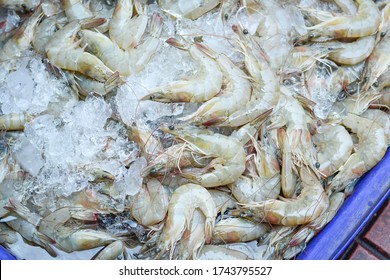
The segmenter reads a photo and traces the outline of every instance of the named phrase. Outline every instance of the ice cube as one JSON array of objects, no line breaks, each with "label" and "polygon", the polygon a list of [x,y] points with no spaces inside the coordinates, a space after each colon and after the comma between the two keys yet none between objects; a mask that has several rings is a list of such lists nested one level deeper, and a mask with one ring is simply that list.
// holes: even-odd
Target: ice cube
[{"label": "ice cube", "polygon": [[33,176],[37,176],[44,164],[44,160],[42,156],[42,152],[35,146],[23,135],[18,139],[18,143],[14,147],[14,156],[16,161],[22,168]]}]

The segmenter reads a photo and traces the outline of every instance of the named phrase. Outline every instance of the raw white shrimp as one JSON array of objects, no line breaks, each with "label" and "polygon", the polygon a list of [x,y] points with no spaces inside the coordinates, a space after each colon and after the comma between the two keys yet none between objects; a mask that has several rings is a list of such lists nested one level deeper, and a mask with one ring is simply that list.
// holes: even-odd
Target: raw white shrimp
[{"label": "raw white shrimp", "polygon": [[36,226],[20,218],[16,218],[18,219],[11,220],[7,222],[7,225],[17,232],[26,240],[41,247],[47,251],[52,257],[56,257],[58,255],[57,254],[53,249],[50,244],[54,243],[54,241],[50,239],[50,238],[39,232]]},{"label": "raw white shrimp", "polygon": [[154,225],[160,222],[165,218],[168,208],[168,193],[164,186],[156,179],[153,178],[145,180],[140,190],[131,200],[130,212],[131,212],[133,218],[141,225],[145,226],[149,226]]},{"label": "raw white shrimp", "polygon": [[[121,49],[126,50],[131,50],[139,44],[142,37],[146,29],[148,21],[146,6],[143,8],[140,0],[118,0],[115,7],[109,26],[109,36]],[[133,17],[133,5],[135,5],[137,15]]]},{"label": "raw white shrimp", "polygon": [[212,197],[215,204],[216,205],[217,213],[221,213],[221,215],[224,215],[224,213],[227,209],[231,209],[236,208],[237,204],[237,202],[231,194],[225,191],[216,189],[208,189],[209,192]]},{"label": "raw white shrimp", "polygon": [[359,116],[372,120],[380,125],[384,128],[385,135],[388,140],[388,144],[390,147],[390,115],[387,113],[381,110],[377,109],[369,109]]},{"label": "raw white shrimp", "polygon": [[182,0],[157,0],[162,10],[171,15],[178,18],[183,17],[194,20],[216,7],[221,1],[219,0],[198,0],[194,1]]},{"label": "raw white shrimp", "polygon": [[353,15],[344,15],[336,16],[329,20],[307,28],[309,31],[305,38],[312,40],[322,41],[330,39],[351,38],[358,38],[374,34],[378,29],[380,22],[380,11],[372,0],[356,0],[358,7],[357,13]]},{"label": "raw white shrimp", "polygon": [[0,118],[0,129],[11,131],[23,130],[26,123],[30,122],[31,121],[33,117],[30,115],[26,113],[8,113],[10,114],[1,115]]},{"label": "raw white shrimp", "polygon": [[216,244],[221,244],[243,242],[247,242],[255,240],[263,236],[266,232],[270,230],[270,226],[264,223],[260,223],[251,221],[247,219],[241,218],[227,218],[219,221],[215,224],[214,231],[211,243]]},{"label": "raw white shrimp", "polygon": [[124,82],[121,78],[118,72],[116,72],[106,80],[104,83],[87,77],[83,75],[77,73],[73,73],[74,78],[72,79],[77,90],[80,95],[85,97],[89,95],[94,93],[99,95],[104,96],[111,92],[119,86],[124,84]]},{"label": "raw white shrimp", "polygon": [[51,17],[47,17],[41,21],[37,27],[36,28],[34,36],[32,40],[32,44],[36,52],[46,57],[46,53],[45,49],[46,45],[50,39],[51,36],[55,33],[57,29],[56,24],[59,19],[56,15]]},{"label": "raw white shrimp", "polygon": [[38,227],[38,231],[56,242],[54,245],[63,251],[69,253],[75,251],[85,250],[107,245],[115,241],[116,239],[110,235],[104,232],[90,229],[81,229],[76,226],[66,226],[65,223],[69,221],[71,218],[88,221],[97,221],[94,213],[89,210],[81,208],[60,208],[46,216],[42,217],[37,214],[32,212],[26,207],[19,202],[10,199],[10,205],[7,206],[8,210],[15,212],[22,218]]},{"label": "raw white shrimp", "polygon": [[353,144],[352,138],[348,132],[343,126],[339,125],[325,125],[320,127],[317,131],[317,133],[313,135],[313,143],[315,144],[318,151],[318,161],[320,165],[318,169],[321,173],[323,177],[327,177],[331,175],[339,169],[348,159],[352,152]]},{"label": "raw white shrimp", "polygon": [[236,181],[229,185],[233,195],[237,200],[238,202],[243,203],[260,202],[269,199],[273,199],[279,196],[281,183],[280,170],[278,159],[275,152],[269,147],[261,146],[253,139],[251,139],[256,150],[256,154],[251,155],[249,160],[247,160],[247,169],[249,174],[240,176]]},{"label": "raw white shrimp", "polygon": [[93,17],[93,14],[88,7],[84,4],[82,0],[61,0],[61,4],[67,17],[69,22],[76,20],[88,19]]},{"label": "raw white shrimp", "polygon": [[275,74],[266,60],[264,52],[254,41],[249,34],[244,34],[243,29],[237,26],[233,26],[235,31],[239,36],[240,40],[239,41],[241,48],[245,56],[245,64],[253,79],[254,80],[252,96],[249,102],[245,106],[230,114],[226,120],[218,125],[233,127],[242,126],[260,116],[277,105],[280,96],[279,83]]},{"label": "raw white shrimp", "polygon": [[383,157],[387,148],[387,140],[383,127],[374,121],[358,116],[354,114],[348,113],[346,117],[343,118],[342,123],[345,126],[358,136],[359,140],[358,146],[353,154],[348,159],[346,163],[339,169],[339,173],[333,178],[327,189],[328,192],[336,192],[344,190],[348,186],[356,179],[358,178],[377,164]]},{"label": "raw white shrimp", "polygon": [[160,86],[149,90],[147,95],[140,100],[150,100],[162,102],[204,102],[214,97],[220,90],[222,86],[223,76],[218,63],[201,51],[202,45],[196,43],[186,47],[174,38],[170,38],[165,42],[177,48],[188,51],[196,65],[196,73],[192,76],[183,80],[174,81],[166,85]]},{"label": "raw white shrimp", "polygon": [[199,209],[205,217],[204,233],[206,242],[211,241],[212,234],[217,213],[215,204],[209,192],[204,188],[201,185],[191,184],[186,184],[179,187],[174,191],[168,206],[168,212],[166,221],[157,245],[157,250],[158,252],[156,258],[158,259],[168,251],[170,251],[169,255],[171,259],[176,244],[182,237],[184,230],[190,226],[190,222],[193,216],[195,209]]},{"label": "raw white shrimp", "polygon": [[200,260],[246,260],[251,259],[246,254],[241,252],[237,250],[229,249],[221,246],[215,245],[204,245],[202,249],[201,249],[197,259]]},{"label": "raw white shrimp", "polygon": [[183,260],[190,259],[197,259],[198,254],[204,244],[206,240],[205,231],[204,232],[205,227],[206,217],[199,209],[195,209],[191,222],[188,228],[185,229],[182,236],[175,249],[173,259]]},{"label": "raw white shrimp", "polygon": [[[59,67],[67,70],[76,71],[101,82],[105,82],[115,73],[110,69],[100,60],[95,56],[86,52],[81,48],[78,48],[79,42],[74,42],[73,39],[77,33],[82,27],[82,23],[78,21],[72,21],[61,29],[54,33],[54,34],[46,45],[46,53],[51,63]],[[96,21],[100,23],[100,20]]]},{"label": "raw white shrimp", "polygon": [[370,56],[375,46],[375,36],[367,36],[360,38],[353,42],[347,43],[343,42],[332,42],[334,41],[324,43],[322,44],[330,47],[334,47],[336,50],[329,53],[328,58],[338,64],[347,65],[354,65],[365,60],[366,58]]},{"label": "raw white shrimp", "polygon": [[190,120],[192,122],[201,124],[205,126],[218,125],[224,121],[233,113],[239,110],[246,105],[249,100],[252,91],[250,82],[245,73],[236,65],[223,53],[218,55],[212,50],[203,45],[201,49],[217,61],[223,73],[226,82],[224,90],[217,96],[207,101],[200,106],[197,111],[192,114],[186,116],[181,119],[186,121]]},{"label": "raw white shrimp", "polygon": [[214,170],[204,173],[198,171],[190,172],[183,170],[181,176],[195,183],[197,183],[207,188],[225,185],[233,182],[244,172],[246,157],[244,148],[236,139],[209,131],[205,129],[199,129],[189,126],[180,128],[178,127],[173,130],[162,127],[160,129],[175,136],[188,144],[191,150],[208,157],[212,157],[213,159],[209,166]]},{"label": "raw white shrimp", "polygon": [[128,132],[127,134],[130,141],[135,141],[143,152],[145,157],[150,158],[154,155],[158,154],[163,153],[163,148],[162,144],[158,139],[158,138],[153,135],[153,133],[141,129],[134,126],[127,126]]},{"label": "raw white shrimp", "polygon": [[375,83],[379,77],[383,74],[388,71],[390,64],[390,55],[388,51],[388,46],[390,43],[390,33],[388,35],[381,39],[375,47],[373,51],[366,61],[364,71],[362,76],[364,81],[361,89],[363,93],[364,92],[368,91]]},{"label": "raw white shrimp", "polygon": [[[259,220],[268,222],[271,224],[277,224],[287,226],[294,226],[308,223],[312,221],[322,214],[324,210],[327,209],[329,201],[327,196],[325,193],[320,181],[310,169],[306,167],[302,167],[300,171],[300,178],[302,182],[302,190],[298,197],[291,199],[279,200],[272,199],[257,203],[253,203],[242,205]],[[245,213],[245,210],[231,210],[233,215],[237,212]]]},{"label": "raw white shrimp", "polygon": [[135,49],[125,51],[123,50],[106,36],[100,33],[89,30],[82,30],[77,33],[87,45],[87,50],[95,55],[105,63],[109,68],[119,72],[122,75],[127,76],[140,71],[144,68],[158,47],[159,39],[162,29],[162,18],[157,14],[153,14],[151,22],[151,33],[147,40]]},{"label": "raw white shrimp", "polygon": [[7,225],[6,223],[2,222],[0,224],[0,244],[6,248],[10,248],[8,247],[12,244],[15,244],[18,240],[18,238],[17,233],[8,226]]},{"label": "raw white shrimp", "polygon": [[0,50],[0,62],[21,56],[21,54],[29,48],[34,36],[34,31],[43,15],[41,8],[35,10],[34,14],[29,17],[18,29],[5,43]]}]

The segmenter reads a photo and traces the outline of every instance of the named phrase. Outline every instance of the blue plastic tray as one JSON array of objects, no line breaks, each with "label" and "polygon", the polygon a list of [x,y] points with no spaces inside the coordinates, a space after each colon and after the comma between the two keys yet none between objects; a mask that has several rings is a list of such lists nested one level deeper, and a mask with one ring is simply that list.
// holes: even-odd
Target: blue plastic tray
[{"label": "blue plastic tray", "polygon": [[[390,195],[390,149],[388,149],[386,154],[382,160],[372,169],[359,180],[352,194],[348,197],[339,210],[337,214],[327,226],[317,235],[310,241],[304,251],[298,255],[297,259],[302,260],[328,260],[337,259],[353,240],[362,228]],[[0,246],[0,260],[9,260],[16,259],[7,250]]]}]

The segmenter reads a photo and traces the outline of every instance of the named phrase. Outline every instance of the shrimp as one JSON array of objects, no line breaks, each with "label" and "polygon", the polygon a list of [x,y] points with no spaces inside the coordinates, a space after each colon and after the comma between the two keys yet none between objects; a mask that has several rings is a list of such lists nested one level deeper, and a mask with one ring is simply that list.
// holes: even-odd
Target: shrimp
[{"label": "shrimp", "polygon": [[124,82],[121,78],[118,72],[116,72],[111,76],[103,83],[90,78],[86,76],[80,74],[74,73],[74,77],[73,81],[77,90],[80,95],[85,97],[92,93],[95,93],[102,96],[105,96],[114,90],[119,86],[124,84]]},{"label": "shrimp", "polygon": [[280,184],[281,180],[280,173],[280,168],[277,156],[276,155],[269,146],[261,146],[254,140],[252,140],[256,153],[250,156],[250,160],[247,160],[247,169],[250,170],[250,174],[241,176],[234,182],[227,186],[232,190],[232,195],[236,198],[238,202],[243,203],[259,202],[268,199],[276,198],[280,192]]},{"label": "shrimp", "polygon": [[[115,73],[110,69],[100,60],[95,56],[89,53],[85,52],[82,48],[78,48],[79,42],[74,42],[73,39],[77,33],[82,27],[82,22],[78,21],[72,21],[61,29],[54,33],[47,44],[45,49],[48,59],[56,66],[67,70],[76,71],[101,82],[105,82]],[[93,20],[91,21],[98,24],[102,21],[98,20]]]},{"label": "shrimp", "polygon": [[251,259],[246,254],[239,251],[238,250],[230,249],[221,246],[215,245],[205,245],[200,251],[200,252],[197,259],[200,260],[246,260]]},{"label": "shrimp", "polygon": [[53,240],[41,233],[37,230],[36,226],[20,218],[18,218],[7,222],[7,225],[17,232],[26,240],[30,242],[39,246],[47,251],[52,257],[56,257],[58,255],[57,254],[51,246],[54,242]]},{"label": "shrimp", "polygon": [[296,165],[300,165],[302,163],[310,167],[314,171],[316,171],[315,164],[316,166],[316,153],[312,141],[310,132],[308,128],[306,114],[302,106],[291,94],[287,88],[281,87],[283,95],[277,107],[282,106],[271,119],[272,123],[267,129],[279,128],[285,126],[287,127],[286,132],[286,137],[290,148],[291,146],[291,153],[292,159]]},{"label": "shrimp", "polygon": [[157,179],[151,178],[144,181],[143,185],[140,190],[131,201],[130,211],[134,219],[141,225],[145,226],[149,226],[154,225],[160,222],[164,219],[168,209],[168,192],[164,187]]},{"label": "shrimp", "polygon": [[345,200],[345,194],[340,192],[332,194],[329,198],[329,207],[316,219],[306,225],[301,226],[294,232],[292,237],[289,243],[290,246],[297,246],[303,242],[306,244],[322,229],[331,221]]},{"label": "shrimp", "polygon": [[352,152],[353,144],[351,136],[348,132],[343,126],[339,125],[324,125],[319,128],[312,138],[318,152],[319,171],[320,171],[322,176],[327,177],[331,175],[337,171],[348,159]]},{"label": "shrimp", "polygon": [[278,200],[272,199],[257,203],[243,204],[244,210],[232,210],[230,214],[235,215],[239,213],[246,213],[247,211],[257,219],[261,221],[265,220],[267,222],[271,224],[277,224],[287,226],[295,226],[308,223],[312,221],[322,214],[328,207],[329,201],[320,182],[312,170],[306,167],[302,167],[300,170],[300,178],[302,182],[302,190],[298,197],[284,200]]},{"label": "shrimp", "polygon": [[205,217],[204,233],[206,242],[211,241],[215,220],[217,213],[215,204],[210,194],[206,189],[199,185],[189,183],[178,187],[173,193],[168,206],[168,212],[166,221],[157,245],[157,253],[156,258],[158,259],[164,255],[168,250],[170,251],[169,255],[171,259],[176,244],[182,237],[184,230],[190,226],[190,222],[193,216],[195,209],[199,209]]},{"label": "shrimp", "polygon": [[165,42],[177,48],[188,51],[196,65],[196,74],[184,80],[175,81],[163,86],[161,86],[149,90],[149,93],[140,100],[151,100],[161,102],[204,102],[214,97],[220,90],[222,86],[223,76],[218,63],[200,50],[201,46],[196,43],[188,47],[185,46],[172,37]]},{"label": "shrimp", "polygon": [[[147,11],[142,6],[140,0],[118,0],[115,7],[109,26],[109,37],[123,50],[131,50],[139,44],[142,37],[145,32],[147,26],[148,20]],[[133,5],[135,5],[137,16],[133,16]]]},{"label": "shrimp", "polygon": [[103,18],[107,21],[105,23],[101,25],[96,28],[99,32],[104,33],[106,33],[109,29],[110,21],[113,15],[113,14],[115,7],[114,3],[110,1],[90,1],[89,6],[90,11],[92,12],[95,18]]},{"label": "shrimp", "polygon": [[216,7],[221,1],[219,0],[200,0],[196,1],[180,0],[175,1],[173,0],[159,0],[157,1],[160,6],[162,10],[171,15],[178,18],[183,17],[194,20]]},{"label": "shrimp", "polygon": [[211,132],[204,129],[199,129],[192,127],[178,127],[172,131],[168,128],[162,127],[161,130],[168,133],[172,134],[189,145],[190,149],[205,156],[214,158],[209,165],[215,170],[201,174],[190,172],[183,170],[181,176],[192,182],[199,184],[206,188],[221,186],[234,182],[244,171],[246,158],[245,151],[242,145],[234,138]]},{"label": "shrimp", "polygon": [[157,139],[159,138],[154,137],[152,133],[144,130],[142,130],[134,126],[127,126],[128,132],[128,139],[137,143],[144,154],[145,157],[151,158],[153,155],[162,153],[163,152],[163,148],[162,143]]},{"label": "shrimp", "polygon": [[353,154],[348,159],[344,165],[340,168],[338,173],[332,180],[330,184],[327,188],[327,193],[342,191],[354,181],[377,164],[383,157],[387,148],[387,141],[384,129],[379,124],[374,121],[358,116],[354,114],[348,113],[346,117],[343,118],[342,123],[345,126],[358,136],[359,140],[358,146]]},{"label": "shrimp", "polygon": [[241,242],[246,242],[255,240],[259,238],[265,234],[270,228],[268,224],[255,222],[242,218],[228,218],[219,221],[215,225],[214,231],[211,243],[216,244],[234,243]]},{"label": "shrimp", "polygon": [[206,219],[205,215],[198,209],[195,209],[190,226],[184,230],[181,240],[178,243],[175,249],[174,254],[174,259],[182,260],[191,259],[196,259],[199,252],[203,246],[206,240],[205,235],[205,231],[204,231]]},{"label": "shrimp", "polygon": [[357,13],[353,15],[342,15],[334,17],[331,19],[307,28],[310,31],[303,37],[306,39],[318,41],[323,41],[331,39],[350,38],[358,38],[374,34],[378,30],[381,17],[379,10],[372,0],[356,0],[358,7]]},{"label": "shrimp", "polygon": [[390,64],[390,55],[388,52],[388,46],[390,43],[390,34],[384,37],[375,47],[371,55],[367,58],[362,76],[363,84],[361,89],[363,93],[367,91],[376,84],[378,78],[383,74],[388,71]]},{"label": "shrimp", "polygon": [[223,22],[227,22],[229,20],[236,10],[238,6],[238,0],[223,0],[220,7],[220,12],[221,18]]},{"label": "shrimp", "polygon": [[69,22],[76,20],[88,19],[93,17],[93,14],[89,9],[83,2],[82,0],[61,0],[61,4],[64,10]]},{"label": "shrimp", "polygon": [[198,44],[205,53],[209,55],[217,61],[222,71],[226,81],[224,90],[217,96],[212,98],[201,105],[196,112],[182,118],[183,121],[189,121],[207,126],[221,124],[233,113],[239,110],[246,105],[249,100],[252,91],[250,82],[245,73],[237,66],[224,54],[217,55],[214,51],[201,44]]},{"label": "shrimp", "polygon": [[322,44],[330,47],[334,46],[337,50],[333,51],[329,53],[328,58],[338,64],[347,65],[354,65],[363,61],[368,57],[369,57],[374,49],[375,45],[375,36],[368,36],[357,39],[356,41],[348,43],[336,42],[330,41],[332,42],[326,42]]},{"label": "shrimp", "polygon": [[9,131],[13,131],[24,130],[24,128],[25,124],[30,123],[33,118],[34,117],[26,113],[8,113],[10,114],[1,115],[0,118],[0,129],[6,130]]},{"label": "shrimp", "polygon": [[16,213],[22,218],[36,226],[37,226],[39,232],[51,239],[55,241],[55,246],[61,250],[68,253],[75,251],[85,250],[107,245],[117,240],[107,233],[90,229],[81,229],[76,226],[66,226],[65,223],[72,219],[75,219],[89,221],[96,221],[95,215],[89,210],[81,208],[60,208],[44,217],[32,212],[26,207],[19,202],[10,199],[7,209]]},{"label": "shrimp", "polygon": [[263,51],[258,49],[249,34],[245,35],[242,29],[237,26],[233,26],[233,30],[241,37],[239,42],[245,56],[245,65],[254,80],[252,96],[248,103],[243,107],[234,112],[223,122],[218,126],[224,126],[235,127],[244,125],[265,113],[269,110],[274,109],[278,102],[280,94],[279,89],[279,82],[278,82],[275,74],[268,63],[263,56],[265,56]]},{"label": "shrimp", "polygon": [[127,252],[124,242],[121,240],[117,240],[106,246],[97,252],[91,259],[94,260],[113,260],[118,259],[122,254],[125,260],[131,259],[130,258]]},{"label": "shrimp", "polygon": [[8,161],[10,153],[8,146],[7,148],[7,143],[1,139],[0,142],[0,184],[2,183],[10,169],[10,167],[8,163]]},{"label": "shrimp", "polygon": [[57,29],[56,25],[59,19],[55,16],[51,16],[53,17],[47,17],[41,21],[37,27],[36,28],[34,36],[32,40],[32,44],[36,52],[43,56],[46,56],[46,52],[45,49],[46,45],[50,39],[51,36],[55,33]]},{"label": "shrimp", "polygon": [[381,110],[377,109],[368,109],[362,114],[360,116],[374,121],[383,127],[386,137],[388,140],[388,144],[390,147],[390,115],[387,113]]},{"label": "shrimp", "polygon": [[14,10],[28,12],[34,11],[35,8],[39,6],[40,2],[40,0],[0,0],[0,8],[4,8]]},{"label": "shrimp", "polygon": [[0,50],[0,62],[18,57],[20,57],[24,51],[25,51],[29,48],[34,36],[34,32],[37,26],[43,15],[41,8],[35,10],[34,14],[29,17],[18,29],[13,36],[8,39],[5,43]]},{"label": "shrimp", "polygon": [[145,42],[137,48],[132,50],[124,51],[115,43],[106,36],[100,33],[89,30],[83,30],[78,32],[79,35],[87,45],[87,50],[94,54],[106,64],[109,68],[119,72],[121,75],[128,76],[134,73],[136,73],[142,70],[148,62],[158,47],[159,39],[162,29],[162,18],[157,14],[153,14],[151,22],[151,34]]},{"label": "shrimp", "polygon": [[15,244],[18,240],[18,238],[17,233],[8,226],[7,227],[6,223],[1,222],[0,225],[0,244],[5,247],[8,248],[9,248],[11,244]]}]

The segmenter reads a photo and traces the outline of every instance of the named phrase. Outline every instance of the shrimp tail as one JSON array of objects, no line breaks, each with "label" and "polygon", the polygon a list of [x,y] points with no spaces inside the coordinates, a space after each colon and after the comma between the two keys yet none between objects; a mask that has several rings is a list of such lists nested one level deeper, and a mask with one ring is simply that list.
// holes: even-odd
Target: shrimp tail
[{"label": "shrimp tail", "polygon": [[161,34],[163,25],[163,18],[157,13],[153,13],[151,20],[150,31],[152,37],[159,38]]},{"label": "shrimp tail", "polygon": [[89,29],[98,27],[106,23],[108,21],[104,18],[90,18],[86,19],[84,19],[80,22],[81,26],[81,29]]},{"label": "shrimp tail", "polygon": [[207,55],[211,57],[212,58],[216,59],[217,57],[217,56],[216,52],[211,49],[205,45],[197,42],[195,44],[196,47]]},{"label": "shrimp tail", "polygon": [[181,43],[176,39],[174,38],[170,38],[165,41],[165,42],[170,45],[176,48],[183,50],[187,50],[190,49],[183,44]]}]

